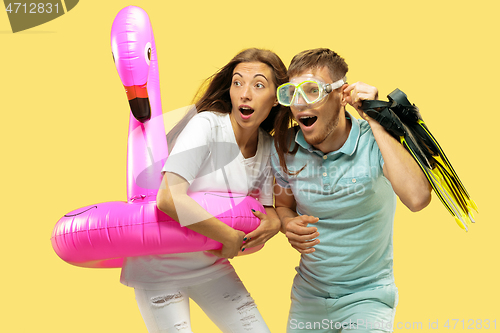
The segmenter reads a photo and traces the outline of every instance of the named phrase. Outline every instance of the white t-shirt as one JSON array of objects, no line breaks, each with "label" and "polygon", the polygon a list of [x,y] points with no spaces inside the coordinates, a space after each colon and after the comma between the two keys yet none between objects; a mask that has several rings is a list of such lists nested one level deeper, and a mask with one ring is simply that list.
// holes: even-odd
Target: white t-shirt
[{"label": "white t-shirt", "polygon": [[[179,175],[190,183],[189,192],[228,192],[253,196],[265,206],[273,206],[272,194],[273,178],[270,166],[270,153],[273,138],[263,130],[259,129],[258,146],[255,156],[245,159],[239,150],[232,127],[229,114],[205,111],[194,116],[180,134],[172,151],[166,162],[162,172],[171,172]],[[128,286],[141,289],[160,289],[186,286],[207,281],[211,279],[217,278],[234,270],[227,259],[220,258],[205,252],[186,253],[148,256],[126,258],[122,269],[121,282]]]}]

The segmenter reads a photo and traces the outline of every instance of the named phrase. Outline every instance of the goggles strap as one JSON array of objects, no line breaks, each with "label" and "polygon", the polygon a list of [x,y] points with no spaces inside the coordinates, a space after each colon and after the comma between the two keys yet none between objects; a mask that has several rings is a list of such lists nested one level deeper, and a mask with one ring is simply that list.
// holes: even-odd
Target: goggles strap
[{"label": "goggles strap", "polygon": [[339,88],[344,84],[346,83],[346,76],[343,77],[343,78],[332,83],[326,85],[325,90],[328,93],[332,92],[334,90]]}]

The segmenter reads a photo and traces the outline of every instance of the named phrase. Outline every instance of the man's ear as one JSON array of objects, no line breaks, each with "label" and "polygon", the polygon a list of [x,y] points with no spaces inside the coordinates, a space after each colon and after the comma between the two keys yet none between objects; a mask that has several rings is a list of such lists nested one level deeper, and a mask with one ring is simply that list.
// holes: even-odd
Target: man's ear
[{"label": "man's ear", "polygon": [[350,93],[346,92],[345,89],[349,86],[346,82],[341,88],[340,86],[341,94],[341,104],[342,106],[346,106],[348,103],[347,98],[350,97]]}]

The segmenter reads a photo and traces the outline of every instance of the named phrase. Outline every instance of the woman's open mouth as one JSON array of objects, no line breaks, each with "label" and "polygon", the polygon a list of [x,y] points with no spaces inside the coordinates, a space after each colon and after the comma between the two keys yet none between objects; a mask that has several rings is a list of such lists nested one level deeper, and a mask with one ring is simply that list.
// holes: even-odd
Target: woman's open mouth
[{"label": "woman's open mouth", "polygon": [[313,125],[316,122],[317,118],[316,116],[302,116],[304,117],[300,117],[299,122],[301,122],[305,127],[309,127]]},{"label": "woman's open mouth", "polygon": [[249,107],[240,107],[239,110],[243,119],[247,119],[250,118],[254,111],[254,109]]}]

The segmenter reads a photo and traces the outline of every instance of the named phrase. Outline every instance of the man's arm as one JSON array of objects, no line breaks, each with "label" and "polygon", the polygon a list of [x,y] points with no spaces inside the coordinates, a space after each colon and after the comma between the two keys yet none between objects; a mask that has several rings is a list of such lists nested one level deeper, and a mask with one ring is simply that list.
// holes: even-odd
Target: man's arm
[{"label": "man's arm", "polygon": [[415,212],[424,208],[430,203],[431,197],[431,187],[424,174],[416,162],[407,150],[376,121],[365,114],[360,108],[362,100],[373,100],[378,99],[378,89],[361,82],[357,82],[345,88],[344,93],[346,101],[357,110],[361,117],[369,123],[378,146],[384,160],[383,172],[385,177],[390,181],[394,191],[400,199],[411,211]]},{"label": "man's arm", "polygon": [[431,187],[425,175],[407,150],[376,121],[372,119],[369,122],[378,145],[384,159],[384,164],[383,168],[384,176],[389,179],[394,190],[400,199],[411,211],[416,212],[426,207],[431,202]]},{"label": "man's arm", "polygon": [[319,219],[315,217],[304,215],[299,216],[295,211],[296,207],[295,199],[291,190],[275,184],[274,189],[276,211],[281,221],[281,230],[286,236],[291,246],[301,253],[311,253],[316,250],[312,247],[320,242],[315,238],[319,236],[319,234],[316,227],[308,226],[309,223],[316,223]]}]

